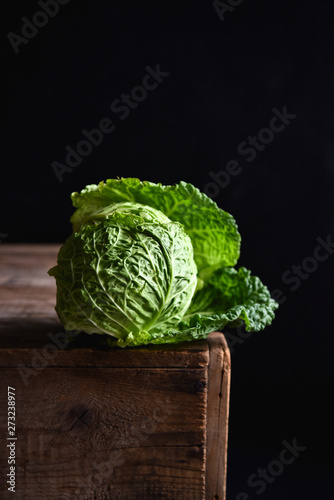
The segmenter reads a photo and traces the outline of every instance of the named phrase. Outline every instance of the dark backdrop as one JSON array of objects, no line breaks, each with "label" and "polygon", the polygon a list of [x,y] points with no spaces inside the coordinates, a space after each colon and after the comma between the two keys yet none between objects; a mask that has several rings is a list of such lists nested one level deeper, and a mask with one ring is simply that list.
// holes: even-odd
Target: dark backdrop
[{"label": "dark backdrop", "polygon": [[[263,332],[244,338],[240,332],[229,337],[232,354],[232,374],[228,476],[228,500],[269,499],[287,500],[328,498],[332,497],[332,420],[329,415],[334,380],[332,362],[334,344],[330,314],[332,310],[333,263],[332,259],[334,154],[333,123],[334,49],[333,2],[262,1],[199,2],[121,2],[64,0],[57,13],[35,15],[43,8],[35,1],[7,3],[3,8],[2,113],[4,117],[2,143],[0,241],[5,242],[62,242],[70,234],[71,192],[108,178],[133,176],[166,184],[187,180],[212,196],[219,206],[235,216],[243,239],[240,262],[262,278],[281,303],[274,323]],[[89,151],[81,144],[84,158],[67,158],[78,165],[61,174],[59,164],[66,165],[67,146],[75,150],[84,137],[82,130],[94,130],[105,117],[112,120],[113,131],[102,135],[103,141]],[[284,447],[283,440],[303,447],[295,461],[280,471],[280,464],[272,465]],[[272,472],[264,488],[247,483],[250,475],[269,465]],[[156,88],[144,92],[138,89],[148,71],[160,70]],[[127,111],[113,101],[133,92]],[[225,174],[231,160],[235,160],[233,175]],[[282,121],[272,119],[276,114],[286,114]],[[247,142],[257,140],[252,153]],[[58,177],[52,167],[58,161]],[[154,78],[145,81],[153,86]]]}]

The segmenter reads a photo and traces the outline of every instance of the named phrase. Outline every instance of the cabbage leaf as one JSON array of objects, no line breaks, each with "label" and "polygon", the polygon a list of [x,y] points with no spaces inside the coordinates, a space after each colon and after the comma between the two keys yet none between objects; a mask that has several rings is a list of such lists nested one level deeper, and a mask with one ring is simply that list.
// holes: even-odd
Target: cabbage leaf
[{"label": "cabbage leaf", "polygon": [[177,185],[166,186],[133,178],[109,179],[96,185],[89,185],[79,193],[75,192],[71,196],[73,205],[77,208],[71,218],[75,232],[96,213],[107,206],[127,201],[133,203],[138,203],[155,208],[167,216],[170,220],[182,223],[186,232],[190,236],[194,251],[194,256],[200,277],[204,277],[210,274],[213,270],[222,266],[235,266],[240,254],[240,236],[236,222],[232,215],[220,209],[217,204],[193,185],[182,181]]}]

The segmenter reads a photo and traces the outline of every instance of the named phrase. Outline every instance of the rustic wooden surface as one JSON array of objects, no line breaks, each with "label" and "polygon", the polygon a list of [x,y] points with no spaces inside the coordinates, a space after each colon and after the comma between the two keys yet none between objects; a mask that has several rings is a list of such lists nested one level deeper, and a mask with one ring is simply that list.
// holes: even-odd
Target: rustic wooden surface
[{"label": "rustic wooden surface", "polygon": [[[71,344],[65,341],[64,333],[54,310],[56,288],[53,280],[46,271],[55,264],[59,245],[1,245],[0,250],[0,393],[6,395],[8,385],[17,389],[16,499],[114,499],[121,500],[154,499],[225,500],[227,433],[230,364],[228,348],[222,333],[211,334],[207,341],[193,342],[170,346],[150,346],[131,349],[107,348],[99,343],[97,336],[80,335]],[[7,438],[7,412],[1,411],[2,444]],[[7,456],[1,451],[1,469],[4,477],[8,471]],[[3,479],[0,498],[16,498],[5,489]]]},{"label": "rustic wooden surface", "polygon": [[208,341],[210,352],[210,358],[208,368],[207,422],[206,465],[206,499],[225,499],[226,495],[227,449],[230,382],[230,366],[231,368],[230,353],[225,338],[220,332],[213,332],[209,337]]}]

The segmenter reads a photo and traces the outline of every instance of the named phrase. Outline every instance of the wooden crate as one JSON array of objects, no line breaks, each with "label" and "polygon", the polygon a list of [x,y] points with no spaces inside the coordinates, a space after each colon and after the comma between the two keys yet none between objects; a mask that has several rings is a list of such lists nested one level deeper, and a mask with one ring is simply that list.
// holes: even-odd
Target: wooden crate
[{"label": "wooden crate", "polygon": [[[55,314],[55,282],[45,272],[55,264],[58,245],[2,245],[0,249],[0,341],[1,447],[1,464],[2,477],[0,498],[79,500],[134,500],[151,499],[224,500],[225,495],[230,368],[229,351],[222,332],[211,333],[207,341],[193,342],[175,345],[107,349],[96,342],[97,336],[81,335],[70,344],[65,340],[62,328]],[[15,436],[8,435],[7,386],[15,389]],[[8,490],[9,456],[13,457],[15,453],[15,495]]]}]

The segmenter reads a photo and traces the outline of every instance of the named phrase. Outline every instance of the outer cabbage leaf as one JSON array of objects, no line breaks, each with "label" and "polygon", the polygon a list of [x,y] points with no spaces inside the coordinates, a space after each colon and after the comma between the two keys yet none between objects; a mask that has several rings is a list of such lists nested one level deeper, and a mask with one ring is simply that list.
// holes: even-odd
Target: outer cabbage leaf
[{"label": "outer cabbage leaf", "polygon": [[105,220],[113,217],[115,213],[118,213],[126,215],[135,216],[143,218],[147,222],[151,221],[152,222],[167,224],[171,222],[169,218],[160,211],[156,209],[149,206],[138,203],[132,202],[121,202],[119,203],[114,203],[103,207],[97,210],[92,214],[86,217],[84,224]]},{"label": "outer cabbage leaf", "polygon": [[[177,327],[163,333],[154,333],[142,343],[148,343],[159,344],[204,339],[213,331],[222,330],[225,326],[233,327],[244,324],[247,331],[259,331],[270,325],[274,317],[274,311],[278,308],[278,304],[271,298],[268,288],[262,283],[258,277],[252,276],[249,270],[242,267],[237,270],[230,268],[224,268],[215,272],[208,283],[195,294],[189,308]],[[129,337],[125,345],[122,340],[117,343],[121,346],[128,345],[137,345],[137,340]]]},{"label": "outer cabbage leaf", "polygon": [[73,230],[76,231],[95,214],[108,206],[126,201],[150,206],[163,212],[170,220],[182,223],[193,244],[195,261],[199,272],[199,277],[205,280],[216,269],[222,266],[235,266],[240,254],[240,235],[234,218],[228,213],[220,209],[217,204],[193,185],[182,181],[177,185],[165,186],[147,181],[142,182],[135,178],[122,178],[120,179],[109,179],[96,185],[89,185],[79,193],[75,192],[71,196],[73,204],[77,208],[71,218],[73,225]]},{"label": "outer cabbage leaf", "polygon": [[66,330],[93,333],[108,334],[120,339],[125,344],[133,340],[137,343],[148,343],[152,335],[161,336],[179,322],[189,305],[195,290],[197,269],[193,257],[192,243],[180,223],[164,222],[150,220],[153,210],[147,220],[134,214],[114,212],[108,219],[84,224],[81,229],[70,236],[59,251],[57,265],[48,272],[57,280],[57,300],[56,311]]}]

